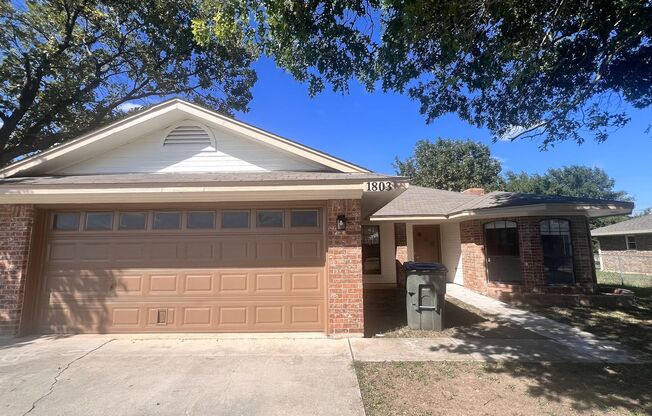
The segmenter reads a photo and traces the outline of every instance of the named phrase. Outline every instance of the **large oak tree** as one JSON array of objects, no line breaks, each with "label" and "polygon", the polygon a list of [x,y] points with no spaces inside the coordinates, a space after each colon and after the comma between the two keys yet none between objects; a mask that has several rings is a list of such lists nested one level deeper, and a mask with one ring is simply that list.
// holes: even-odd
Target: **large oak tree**
[{"label": "large oak tree", "polygon": [[348,0],[333,1],[312,0],[203,0],[204,18],[197,21],[196,32],[201,42],[219,39],[247,45],[274,58],[278,64],[299,80],[308,82],[313,95],[329,83],[335,91],[346,91],[352,78],[360,80],[370,89],[380,86],[384,90],[404,92],[420,102],[422,112],[429,122],[451,111],[474,125],[489,127],[496,138],[538,137],[542,148],[563,140],[573,140],[579,143],[591,136],[600,141],[606,139],[610,131],[628,122],[624,103],[641,109],[652,105],[652,2],[645,0]]},{"label": "large oak tree", "polygon": [[120,115],[120,106],[128,101],[176,94],[207,103],[225,113],[246,109],[251,97],[250,88],[255,81],[255,74],[250,68],[253,54],[246,47],[232,43],[206,41],[200,44],[193,34],[192,22],[200,16],[198,2],[189,0],[126,1],[116,0],[33,0],[24,2],[8,0],[0,0],[0,166],[23,156],[46,149]]}]

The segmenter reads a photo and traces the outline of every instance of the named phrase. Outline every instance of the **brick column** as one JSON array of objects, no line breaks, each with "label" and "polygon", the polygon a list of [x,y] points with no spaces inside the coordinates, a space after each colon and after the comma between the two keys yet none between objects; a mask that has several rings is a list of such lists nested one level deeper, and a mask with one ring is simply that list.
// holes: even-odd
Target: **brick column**
[{"label": "brick column", "polygon": [[406,230],[406,223],[394,223],[395,239],[395,254],[396,268],[397,282],[398,286],[403,287],[405,286],[405,272],[402,264],[408,260],[408,254]]},{"label": "brick column", "polygon": [[19,327],[21,316],[27,271],[28,260],[35,210],[32,205],[0,205],[0,335],[16,335]]},{"label": "brick column", "polygon": [[539,227],[539,221],[543,218],[539,217],[517,217],[509,220],[517,222],[519,238],[519,245],[521,261],[521,270],[523,287],[521,291],[535,291],[537,288],[545,285],[543,258],[543,251]]},{"label": "brick column", "polygon": [[463,221],[460,225],[461,251],[463,268],[463,278],[464,286],[481,293],[485,293],[487,289],[483,226],[479,220]]},{"label": "brick column", "polygon": [[[335,335],[349,335],[361,336],[364,332],[363,301],[363,286],[361,246],[361,200],[329,200],[327,204],[328,284],[328,334]],[[339,215],[344,215],[347,222],[345,231],[336,231],[336,220]]]},{"label": "brick column", "polygon": [[580,216],[574,216],[566,219],[571,221],[571,234],[573,249],[575,279],[577,285],[586,288],[592,288],[597,282],[595,271],[595,261],[593,254],[590,230],[587,218]]}]

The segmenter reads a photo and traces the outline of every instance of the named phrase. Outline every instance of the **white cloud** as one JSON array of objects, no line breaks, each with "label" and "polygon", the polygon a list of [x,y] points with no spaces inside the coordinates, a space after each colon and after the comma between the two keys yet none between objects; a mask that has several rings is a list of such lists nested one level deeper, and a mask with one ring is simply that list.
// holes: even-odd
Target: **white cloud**
[{"label": "white cloud", "polygon": [[132,110],[141,108],[143,106],[140,104],[130,102],[126,102],[122,104],[120,104],[117,108],[117,110],[123,112],[127,112]]}]

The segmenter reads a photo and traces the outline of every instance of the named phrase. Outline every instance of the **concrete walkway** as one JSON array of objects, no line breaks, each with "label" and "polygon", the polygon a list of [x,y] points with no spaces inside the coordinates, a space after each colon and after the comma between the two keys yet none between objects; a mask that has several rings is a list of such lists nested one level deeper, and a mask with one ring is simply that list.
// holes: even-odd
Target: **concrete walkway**
[{"label": "concrete walkway", "polygon": [[457,338],[444,337],[440,338],[362,338],[350,340],[354,360],[375,362],[388,361],[483,361],[487,362],[508,361],[535,362],[601,362],[601,360],[579,353],[552,340],[546,339],[523,339]]},{"label": "concrete walkway", "polygon": [[514,307],[490,297],[482,295],[456,284],[448,284],[446,296],[457,299],[501,320],[515,323],[526,329],[545,337],[570,350],[578,357],[586,359],[608,363],[623,363],[623,364],[647,362],[652,358],[641,352],[633,350],[617,342],[601,339],[590,333],[569,325]]},{"label": "concrete walkway", "polygon": [[158,336],[139,335],[125,336],[77,335],[68,337],[43,337],[0,340],[0,416],[25,415],[265,415],[339,415],[364,416],[364,410],[352,361],[348,340],[315,336],[281,335],[265,337],[194,335],[186,336],[177,334]]}]

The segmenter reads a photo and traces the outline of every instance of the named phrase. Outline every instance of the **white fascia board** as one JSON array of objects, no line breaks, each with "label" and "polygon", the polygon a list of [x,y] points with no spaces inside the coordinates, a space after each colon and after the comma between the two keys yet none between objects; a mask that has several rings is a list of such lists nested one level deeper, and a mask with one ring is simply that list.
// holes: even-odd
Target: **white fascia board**
[{"label": "white fascia board", "polygon": [[631,209],[625,208],[611,204],[599,205],[549,204],[540,204],[536,205],[510,207],[496,208],[488,208],[476,210],[470,210],[452,214],[448,218],[457,218],[472,217],[477,218],[498,217],[521,216],[544,216],[567,215],[577,215],[589,217],[619,215],[631,212]]},{"label": "white fascia board", "polygon": [[652,234],[652,229],[644,229],[643,230],[639,230],[617,231],[611,231],[595,233],[592,232],[591,234],[593,237],[614,236],[639,235],[637,234]]},{"label": "white fascia board", "polygon": [[370,220],[376,222],[388,221],[399,222],[421,222],[436,221],[445,222],[455,220],[459,221],[461,220],[475,218],[495,218],[529,216],[561,216],[576,215],[588,217],[627,214],[631,212],[631,209],[624,208],[611,204],[599,205],[580,205],[558,204],[540,204],[536,205],[496,208],[488,208],[476,210],[469,210],[444,216],[393,216],[377,217],[371,216]]},{"label": "white fascia board", "polygon": [[368,219],[373,222],[412,222],[445,221],[449,219],[445,216],[390,216],[376,217],[372,216]]},{"label": "white fascia board", "polygon": [[0,202],[7,204],[54,204],[77,203],[113,203],[176,202],[261,201],[308,200],[343,199],[361,199],[363,190],[360,184],[349,184],[347,185],[253,186],[237,187],[143,187],[70,188],[28,189],[4,190],[0,191]]}]

